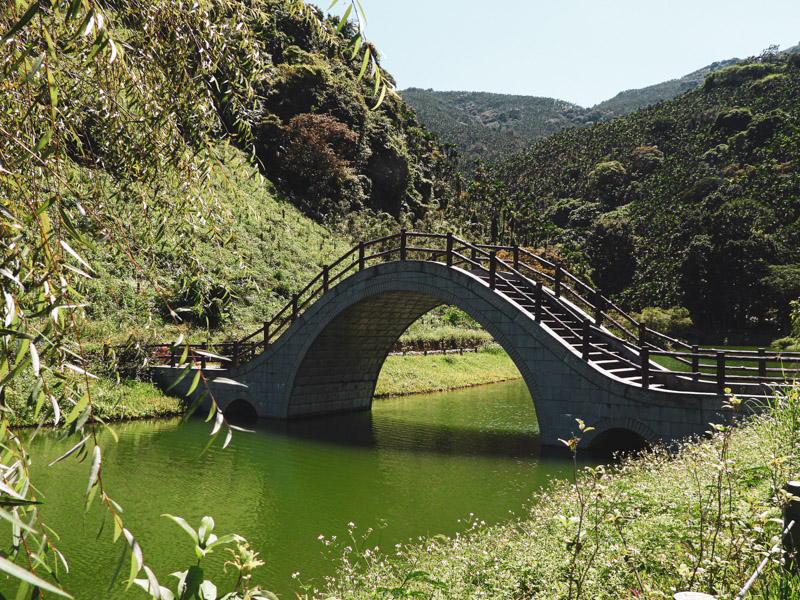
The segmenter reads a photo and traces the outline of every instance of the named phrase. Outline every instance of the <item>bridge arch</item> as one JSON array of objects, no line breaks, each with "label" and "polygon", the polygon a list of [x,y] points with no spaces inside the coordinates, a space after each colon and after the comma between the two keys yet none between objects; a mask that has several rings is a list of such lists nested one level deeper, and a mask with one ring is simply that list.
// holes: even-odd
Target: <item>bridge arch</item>
[{"label": "bridge arch", "polygon": [[318,307],[330,318],[316,322],[314,315],[309,315],[311,324],[306,344],[300,349],[301,359],[288,386],[287,417],[347,410],[362,410],[370,407],[379,374],[389,352],[404,331],[425,313],[442,304],[454,305],[481,324],[510,356],[530,390],[535,409],[539,395],[536,376],[517,344],[521,338],[517,335],[519,327],[513,322],[519,311],[510,306],[508,300],[490,292],[482,281],[465,271],[457,271],[440,264],[408,261],[404,264],[392,263],[373,267],[337,286],[337,297],[329,299],[331,306]]}]

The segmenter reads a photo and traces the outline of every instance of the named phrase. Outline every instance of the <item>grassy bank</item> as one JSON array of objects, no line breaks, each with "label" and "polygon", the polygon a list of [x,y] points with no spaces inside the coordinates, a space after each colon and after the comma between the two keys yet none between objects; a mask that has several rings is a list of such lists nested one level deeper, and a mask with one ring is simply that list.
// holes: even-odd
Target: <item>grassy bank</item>
[{"label": "grassy bank", "polygon": [[567,599],[590,598],[671,598],[676,591],[691,590],[713,594],[718,600],[733,599],[765,554],[772,560],[746,598],[800,598],[800,582],[796,575],[781,578],[780,554],[767,552],[781,536],[782,483],[797,477],[797,452],[800,403],[797,390],[777,401],[775,411],[739,428],[715,427],[714,437],[695,444],[685,443],[673,454],[660,449],[637,460],[626,460],[615,466],[586,468],[571,481],[553,484],[548,491],[540,491],[516,520],[493,527],[484,526],[478,515],[466,530],[452,538],[435,536],[410,545],[382,549],[388,554],[375,553],[373,540],[348,545],[371,549],[360,553],[344,547],[340,568],[325,590],[314,590],[313,596],[356,599],[381,597]]},{"label": "grassy bank", "polygon": [[384,365],[378,380],[375,393],[377,397],[438,391],[465,387],[519,378],[520,374],[507,354],[497,346],[481,347],[477,353],[453,354],[389,356]]},{"label": "grassy bank", "polygon": [[[377,385],[376,396],[388,396],[439,391],[514,379],[520,376],[509,356],[497,346],[489,346],[466,354],[388,356]],[[92,402],[94,414],[106,421],[168,416],[182,414],[188,405],[185,399],[165,394],[157,385],[143,381],[123,380],[118,384],[107,378],[101,378],[92,386]],[[19,425],[30,426],[38,424],[40,419],[34,417],[34,407],[18,407]]]}]

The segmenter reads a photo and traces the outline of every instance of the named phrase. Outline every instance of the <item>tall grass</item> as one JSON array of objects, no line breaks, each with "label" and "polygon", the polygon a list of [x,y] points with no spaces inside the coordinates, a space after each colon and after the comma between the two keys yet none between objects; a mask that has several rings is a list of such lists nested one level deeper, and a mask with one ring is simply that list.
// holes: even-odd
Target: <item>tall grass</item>
[{"label": "tall grass", "polygon": [[[707,438],[683,442],[675,449],[657,448],[639,457],[624,458],[615,464],[576,471],[574,480],[554,484],[546,491],[538,491],[518,519],[489,528],[476,516],[464,531],[453,537],[436,536],[405,545],[357,554],[346,550],[335,578],[329,579],[325,589],[309,590],[309,595],[359,599],[377,597],[573,599],[594,598],[671,598],[678,591],[690,590],[712,594],[719,600],[732,600],[765,555],[770,563],[749,592],[747,598],[800,598],[800,578],[782,568],[782,554],[769,552],[782,531],[781,508],[786,499],[783,484],[798,475],[798,428],[800,424],[800,390],[795,388],[775,396],[764,412],[738,427],[724,422],[709,425]],[[576,448],[582,431],[577,423],[574,438],[565,442]]]}]

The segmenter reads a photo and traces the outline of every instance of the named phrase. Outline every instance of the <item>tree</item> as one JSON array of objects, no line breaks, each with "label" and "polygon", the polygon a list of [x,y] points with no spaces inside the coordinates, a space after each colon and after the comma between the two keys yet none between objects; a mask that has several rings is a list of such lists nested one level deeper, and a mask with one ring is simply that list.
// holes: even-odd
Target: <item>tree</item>
[{"label": "tree", "polygon": [[[95,432],[106,424],[94,413],[91,357],[82,340],[81,321],[91,301],[86,288],[95,273],[92,264],[100,256],[126,264],[163,297],[168,312],[178,318],[160,289],[136,258],[136,251],[160,249],[168,227],[190,236],[200,231],[222,242],[226,215],[203,188],[217,159],[213,139],[225,136],[246,147],[254,137],[245,115],[257,98],[254,90],[271,74],[258,45],[274,10],[290,10],[313,25],[317,34],[335,42],[352,14],[358,17],[358,26],[348,42],[353,59],[363,55],[360,75],[373,78],[376,106],[391,89],[363,35],[361,7],[353,0],[336,29],[323,20],[319,11],[299,0],[208,0],[201,3],[178,3],[168,0],[17,0],[0,11],[0,226],[2,313],[0,332],[0,458],[4,467],[0,496],[4,518],[12,523],[11,560],[0,557],[0,570],[20,581],[20,596],[31,587],[69,598],[69,594],[41,575],[66,560],[37,511],[37,497],[26,467],[31,461],[17,429],[20,410],[31,411],[41,422],[51,420],[77,441],[67,455],[91,455],[85,504],[88,511],[96,498],[131,551],[131,580],[143,569],[155,597],[163,594],[132,532],[124,527],[120,506],[102,480],[102,451]],[[212,435],[232,430],[218,409]],[[203,385],[203,375],[197,374],[194,384]],[[186,261],[191,262],[191,248],[186,248]],[[185,587],[193,585],[190,570]]]}]

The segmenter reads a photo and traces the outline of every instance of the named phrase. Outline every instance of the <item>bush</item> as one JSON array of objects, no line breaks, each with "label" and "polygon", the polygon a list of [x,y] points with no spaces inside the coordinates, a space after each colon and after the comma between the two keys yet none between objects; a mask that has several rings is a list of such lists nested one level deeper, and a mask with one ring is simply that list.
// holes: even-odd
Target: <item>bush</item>
[{"label": "bush", "polygon": [[719,87],[733,87],[738,86],[749,81],[760,79],[777,71],[776,65],[764,63],[750,63],[748,64],[735,64],[716,72],[709,74],[706,78],[702,90],[707,91]]},{"label": "bush", "polygon": [[725,129],[733,131],[740,131],[746,128],[750,123],[752,119],[752,110],[746,108],[735,108],[723,111],[718,114],[714,124],[714,129]]},{"label": "bush", "polygon": [[693,326],[688,310],[682,307],[675,306],[667,309],[656,307],[647,307],[640,313],[633,316],[639,320],[645,323],[647,327],[661,333],[675,338],[679,333]]},{"label": "bush", "polygon": [[590,188],[594,190],[602,200],[612,202],[620,196],[627,179],[627,172],[623,165],[618,161],[613,160],[598,163],[589,175],[589,182]]},{"label": "bush", "polygon": [[287,129],[289,137],[289,144],[283,159],[283,165],[287,175],[288,182],[298,195],[306,201],[307,209],[315,216],[323,216],[332,210],[338,211],[350,208],[349,204],[353,201],[352,189],[357,183],[351,164],[357,151],[358,136],[343,123],[330,115],[306,113],[293,117]]},{"label": "bush", "polygon": [[655,146],[640,146],[635,148],[632,154],[632,162],[634,170],[643,173],[648,173],[652,171],[664,161],[664,154]]}]

